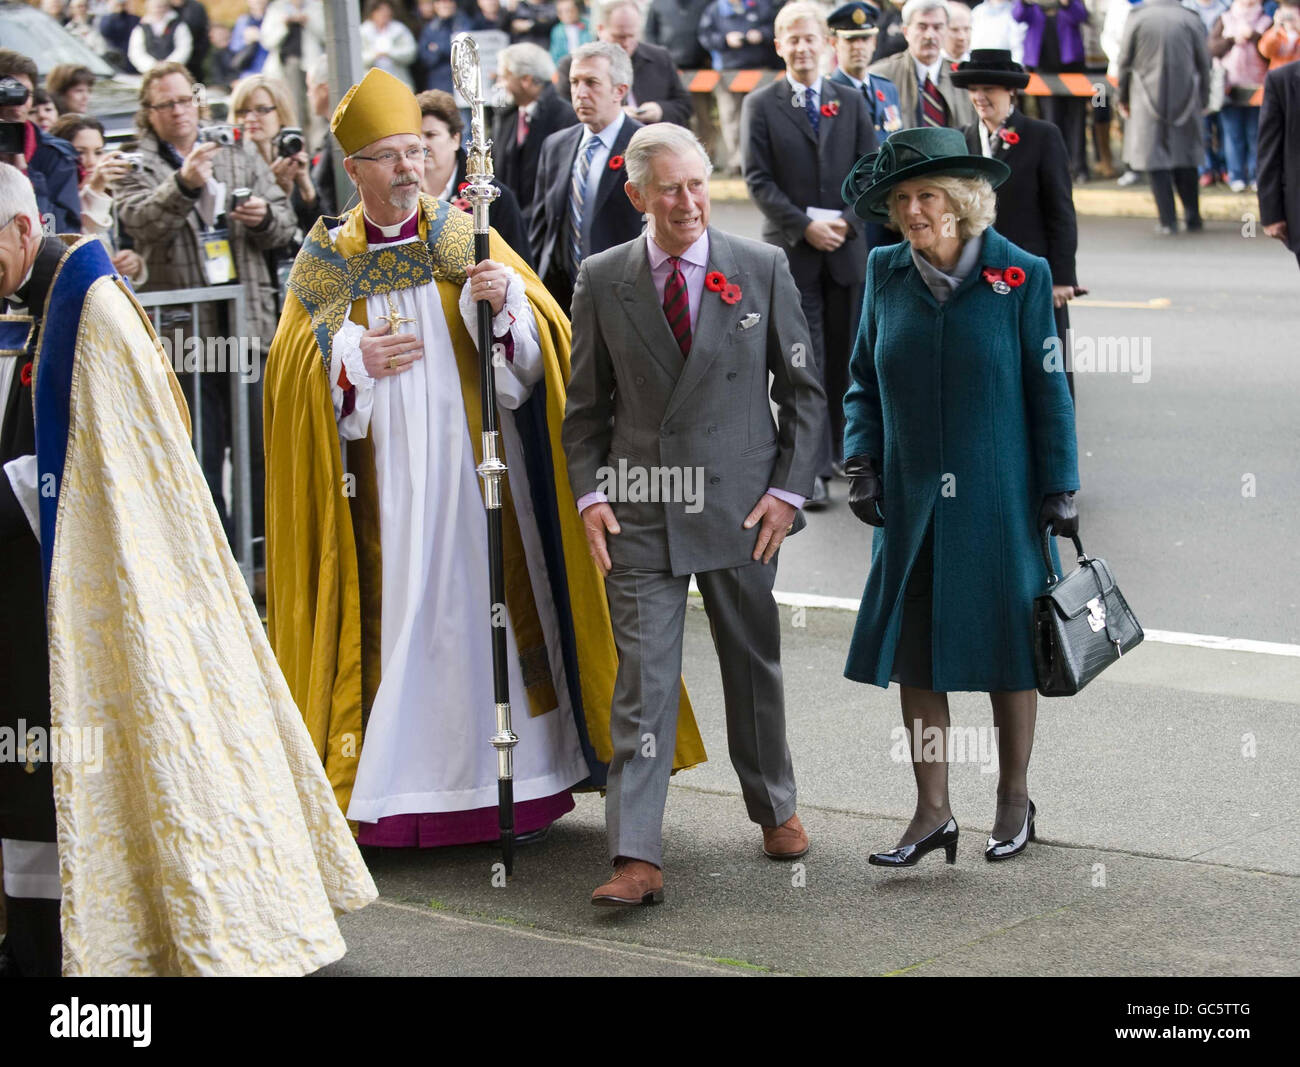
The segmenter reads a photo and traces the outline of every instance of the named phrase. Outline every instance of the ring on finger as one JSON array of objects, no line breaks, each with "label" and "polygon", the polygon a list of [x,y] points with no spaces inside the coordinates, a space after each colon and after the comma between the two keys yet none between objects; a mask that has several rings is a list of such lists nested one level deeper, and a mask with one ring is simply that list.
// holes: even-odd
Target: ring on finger
[{"label": "ring on finger", "polygon": [[390,356],[388,363],[388,368],[390,371],[396,369],[397,365],[397,356]]}]

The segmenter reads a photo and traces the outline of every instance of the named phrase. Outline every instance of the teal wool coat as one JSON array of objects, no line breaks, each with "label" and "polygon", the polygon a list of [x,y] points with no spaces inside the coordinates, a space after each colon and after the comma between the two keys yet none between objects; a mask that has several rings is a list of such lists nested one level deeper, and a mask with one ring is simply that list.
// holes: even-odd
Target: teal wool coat
[{"label": "teal wool coat", "polygon": [[[865,300],[846,399],[845,457],[868,455],[883,465],[883,526],[874,530],[872,562],[845,668],[847,678],[884,687],[889,684],[902,614],[904,588],[932,517],[934,524],[932,683],[936,691],[997,691],[1035,688],[1031,603],[1047,582],[1035,523],[1043,495],[1079,489],[1073,409],[1059,351],[1052,362],[1055,333],[1050,272],[1046,261],[1022,250],[991,229],[984,230],[981,260],[943,306],[934,299],[913,263],[908,242],[873,250],[869,257]],[[984,268],[1022,269],[1025,282],[1000,296],[982,275]]]}]

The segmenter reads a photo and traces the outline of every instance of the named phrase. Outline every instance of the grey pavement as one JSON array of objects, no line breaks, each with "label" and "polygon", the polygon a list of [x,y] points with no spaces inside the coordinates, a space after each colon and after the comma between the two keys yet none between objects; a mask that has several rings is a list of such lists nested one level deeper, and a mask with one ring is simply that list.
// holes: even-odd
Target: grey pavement
[{"label": "grey pavement", "polygon": [[[744,810],[725,751],[720,682],[703,610],[689,610],[685,674],[711,760],[673,778],[665,821],[665,904],[622,912],[591,907],[588,897],[606,869],[602,800],[588,793],[540,844],[520,850],[510,882],[494,887],[494,847],[367,853],[382,900],[340,921],[351,952],[322,974],[559,975],[1293,975],[1300,972],[1300,948],[1294,936],[1300,893],[1296,696],[1300,660],[1147,643],[1072,700],[1041,701],[1031,781],[1041,839],[1014,860],[990,865],[981,854],[993,813],[996,778],[976,758],[952,767],[953,804],[963,834],[955,866],[933,853],[911,871],[891,872],[867,866],[867,852],[893,845],[912,812],[911,768],[889,756],[899,715],[896,694],[848,682],[839,676],[853,618],[847,611],[787,611],[784,644],[790,735],[811,851],[798,865],[766,860]],[[960,693],[952,701],[954,726],[991,727],[986,698]]]}]

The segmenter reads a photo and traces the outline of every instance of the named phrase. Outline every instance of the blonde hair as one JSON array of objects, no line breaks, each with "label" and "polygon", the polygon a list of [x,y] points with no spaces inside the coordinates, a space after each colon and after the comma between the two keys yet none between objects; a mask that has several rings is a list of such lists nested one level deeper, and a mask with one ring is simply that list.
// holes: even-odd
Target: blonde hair
[{"label": "blonde hair", "polygon": [[287,126],[294,127],[298,125],[293,105],[287,85],[281,79],[260,74],[255,74],[241,79],[234,85],[229,104],[229,113],[232,120],[237,121],[240,113],[247,107],[252,95],[256,90],[261,89],[267,93],[275,107],[281,127]]},{"label": "blonde hair", "polygon": [[[958,222],[958,237],[964,241],[979,235],[993,223],[996,215],[996,195],[990,182],[982,177],[976,178],[947,175],[922,176],[916,179],[941,190]],[[906,227],[898,217],[896,200],[891,194],[886,200],[890,222],[902,232]]]},{"label": "blonde hair", "polygon": [[828,12],[823,6],[810,0],[793,0],[779,9],[773,27],[773,37],[780,38],[796,21],[809,20],[816,24],[822,36],[826,38],[828,31],[827,24]]}]

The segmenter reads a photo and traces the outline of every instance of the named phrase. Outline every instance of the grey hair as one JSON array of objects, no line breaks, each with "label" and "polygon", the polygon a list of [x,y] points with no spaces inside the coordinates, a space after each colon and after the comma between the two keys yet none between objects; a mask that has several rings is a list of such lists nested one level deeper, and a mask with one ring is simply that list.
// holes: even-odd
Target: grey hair
[{"label": "grey hair", "polygon": [[24,173],[11,165],[0,163],[0,222],[6,223],[19,216],[26,216],[31,220],[35,231],[42,230],[42,221],[32,184]]},{"label": "grey hair", "polygon": [[614,85],[621,84],[630,87],[633,80],[633,72],[631,59],[619,45],[598,41],[582,45],[572,53],[572,63],[576,65],[580,61],[603,57],[608,61],[611,78]]},{"label": "grey hair", "polygon": [[499,54],[498,61],[499,69],[504,70],[517,77],[532,77],[540,86],[551,81],[555,73],[555,65],[548,52],[536,44],[527,41],[506,46]]},{"label": "grey hair", "polygon": [[645,126],[635,132],[629,141],[624,156],[628,180],[640,190],[645,191],[651,179],[652,161],[656,156],[668,152],[683,154],[693,151],[697,152],[704,162],[706,176],[712,173],[712,164],[704,147],[692,132],[685,128],[671,123],[658,123]]},{"label": "grey hair", "polygon": [[609,0],[600,6],[595,24],[599,26],[606,25],[608,17],[621,8],[629,8],[636,13],[639,25],[644,29],[645,17],[637,0]]},{"label": "grey hair", "polygon": [[903,25],[908,26],[916,16],[935,10],[943,10],[947,19],[950,13],[949,4],[944,0],[908,0],[902,9],[901,16]]},{"label": "grey hair", "polygon": [[[979,235],[993,223],[996,215],[996,195],[990,182],[984,178],[974,178],[949,175],[922,176],[916,180],[939,188],[944,194],[957,223],[957,236],[964,241]],[[906,227],[897,214],[896,202],[892,195],[886,200],[890,221],[901,232],[906,232]]]}]

